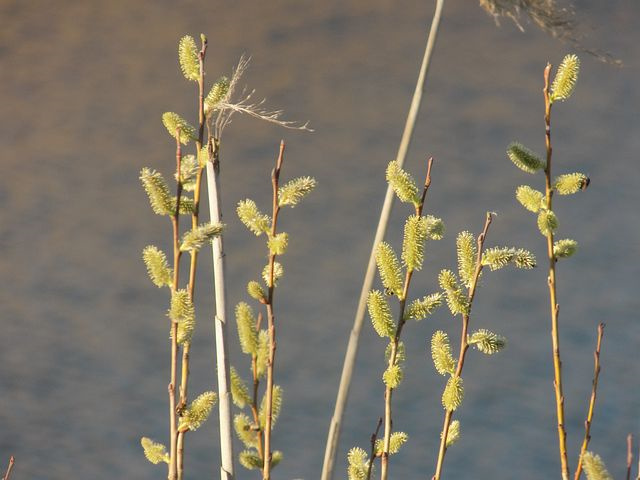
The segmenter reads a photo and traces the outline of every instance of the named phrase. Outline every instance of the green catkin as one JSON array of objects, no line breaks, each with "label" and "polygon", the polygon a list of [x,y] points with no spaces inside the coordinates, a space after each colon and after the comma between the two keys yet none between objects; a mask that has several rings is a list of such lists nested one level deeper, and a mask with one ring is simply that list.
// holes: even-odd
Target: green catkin
[{"label": "green catkin", "polygon": [[452,376],[455,372],[457,364],[452,355],[448,335],[442,331],[435,331],[431,340],[431,353],[433,362],[436,369],[439,374],[444,375],[448,374]]},{"label": "green catkin", "polygon": [[218,79],[209,92],[204,101],[205,105],[205,114],[208,115],[214,111],[225,98],[229,91],[230,82],[227,77],[223,76]]},{"label": "green catkin", "polygon": [[169,266],[165,254],[155,246],[149,244],[143,251],[143,259],[147,269],[148,274],[153,283],[158,287],[171,286],[172,282],[172,271]]},{"label": "green catkin", "polygon": [[442,303],[442,294],[439,292],[426,296],[421,299],[417,299],[410,303],[405,312],[404,317],[406,319],[413,319],[419,321],[426,318],[434,312],[436,308],[440,307]]},{"label": "green catkin", "polygon": [[510,160],[520,169],[528,173],[533,173],[545,167],[545,163],[533,152],[517,142],[513,142],[508,146],[507,154]]},{"label": "green catkin", "polygon": [[243,413],[239,413],[234,416],[234,428],[238,437],[247,448],[257,448],[258,444],[257,431],[256,433],[255,426],[249,416]]},{"label": "green catkin", "polygon": [[[273,277],[273,286],[277,286],[278,280],[283,276],[284,272],[282,265],[278,262],[274,262]],[[263,269],[262,276],[264,281],[267,286],[271,286],[270,279],[270,267],[268,263]]]},{"label": "green catkin", "polygon": [[553,185],[554,190],[561,195],[569,195],[574,194],[586,188],[589,182],[589,180],[587,176],[581,173],[573,173],[557,176]]},{"label": "green catkin", "polygon": [[278,189],[278,202],[279,206],[286,206],[286,205],[294,207],[296,205],[316,187],[316,181],[311,177],[300,177],[290,181],[286,184]]},{"label": "green catkin", "polygon": [[[459,420],[453,420],[450,425],[449,428],[446,441],[445,443],[447,448],[453,445],[459,440],[460,436],[460,424]],[[442,431],[441,434],[442,437]]]},{"label": "green catkin", "polygon": [[[185,214],[190,215],[194,213],[195,209],[195,205],[193,199],[181,196],[180,200],[179,211],[180,214]],[[172,208],[172,214],[175,210],[176,198],[174,195],[171,200]]]},{"label": "green catkin", "polygon": [[250,296],[256,300],[262,303],[266,301],[266,294],[262,286],[256,281],[250,281],[247,286],[247,291]]},{"label": "green catkin", "polygon": [[179,129],[180,143],[185,145],[189,143],[190,140],[196,140],[196,132],[195,128],[179,115],[173,112],[165,112],[162,116],[162,121],[169,134],[174,138],[178,139],[178,131]]},{"label": "green catkin", "polygon": [[525,269],[531,269],[536,267],[536,258],[532,253],[527,250],[521,248],[515,250],[514,253],[513,262],[516,268]]},{"label": "green catkin", "polygon": [[[177,326],[177,341],[178,345],[183,345],[191,343],[192,338],[196,325],[195,316],[191,317],[179,322]],[[170,335],[171,337],[172,332],[171,330]]]},{"label": "green catkin", "polygon": [[180,165],[180,174],[177,179],[182,185],[183,190],[190,192],[194,191],[196,187],[196,182],[195,182],[197,173],[200,167],[197,160],[194,155],[186,155],[182,157]]},{"label": "green catkin", "polygon": [[262,461],[256,452],[246,450],[239,453],[239,461],[241,465],[250,470],[262,469],[263,465]]},{"label": "green catkin", "polygon": [[554,256],[557,258],[566,258],[570,257],[576,253],[578,247],[578,243],[574,240],[570,239],[563,239],[555,242],[553,248]]},{"label": "green catkin", "polygon": [[257,236],[270,231],[270,226],[271,220],[269,216],[260,212],[256,204],[253,200],[247,199],[239,202],[236,211],[237,214],[242,223],[253,233]]},{"label": "green catkin", "polygon": [[[276,423],[280,413],[282,405],[282,389],[279,385],[274,385],[272,393],[272,418],[271,427],[273,428]],[[267,397],[266,392],[262,399],[259,410],[259,417],[261,428],[265,429],[266,421],[266,403]]]},{"label": "green catkin", "polygon": [[607,470],[605,465],[600,456],[588,451],[586,451],[583,455],[582,459],[583,461],[582,465],[587,478],[587,480],[613,480],[613,478]]},{"label": "green catkin", "polygon": [[488,248],[484,251],[481,264],[489,266],[492,271],[494,271],[505,267],[514,259],[515,249],[506,247],[491,247],[493,248]]},{"label": "green catkin", "polygon": [[446,411],[455,411],[462,403],[464,396],[464,390],[462,377],[457,376],[451,376],[448,381],[442,396],[442,404]]},{"label": "green catkin", "polygon": [[503,349],[506,345],[506,338],[485,329],[480,329],[472,334],[469,338],[468,343],[475,346],[480,351],[488,355],[491,355],[496,353]]},{"label": "green catkin", "polygon": [[375,258],[381,280],[386,290],[396,295],[400,298],[403,292],[403,281],[401,268],[397,257],[391,246],[385,242],[381,242],[376,249],[376,253]]},{"label": "green catkin", "polygon": [[213,406],[217,400],[217,393],[209,391],[202,394],[192,401],[190,405],[185,409],[181,418],[180,417],[179,431],[184,431],[188,430],[193,431],[200,427],[203,422],[208,418]]},{"label": "green catkin", "polygon": [[246,385],[234,367],[230,367],[231,389],[232,399],[234,404],[240,408],[243,408],[247,405],[251,403],[251,398],[248,389]]},{"label": "green catkin", "polygon": [[156,442],[147,437],[142,437],[141,441],[141,445],[144,451],[144,454],[148,461],[154,464],[157,464],[162,462],[169,463],[169,456],[164,445]]},{"label": "green catkin", "polygon": [[[388,453],[392,455],[398,453],[400,449],[408,440],[408,435],[404,432],[393,432],[390,437],[389,451]],[[379,456],[383,453],[384,441],[381,439],[377,439],[375,443],[375,451],[377,456]]]},{"label": "green catkin", "polygon": [[256,322],[253,311],[249,305],[244,302],[241,302],[236,305],[235,313],[237,325],[237,329],[242,352],[253,356],[258,354],[259,344],[258,333],[256,329]]},{"label": "green catkin", "polygon": [[470,307],[467,297],[461,289],[458,283],[456,276],[450,271],[445,269],[441,271],[438,278],[440,286],[445,292],[448,307],[453,315],[462,314],[464,315],[468,313]]},{"label": "green catkin", "polygon": [[426,218],[416,215],[411,215],[406,219],[404,230],[402,254],[402,261],[409,271],[417,271],[421,269],[424,258],[424,252],[425,242],[427,238],[427,223]]},{"label": "green catkin", "polygon": [[398,387],[402,381],[403,377],[403,371],[400,365],[395,364],[388,367],[383,374],[383,381],[386,386],[391,389],[394,389]]},{"label": "green catkin", "polygon": [[425,226],[426,230],[427,238],[434,240],[440,240],[444,237],[445,231],[445,226],[443,221],[439,218],[435,217],[431,215],[427,215],[425,218]]},{"label": "green catkin", "polygon": [[289,237],[286,232],[281,232],[269,238],[267,243],[269,250],[272,255],[282,255],[285,253],[288,246]]},{"label": "green catkin", "polygon": [[224,225],[219,223],[204,223],[206,224],[201,224],[186,233],[183,237],[180,249],[182,251],[189,251],[191,252],[198,251],[205,245],[212,242],[214,238],[220,235],[223,231]]},{"label": "green catkin", "polygon": [[347,456],[348,462],[348,480],[365,480],[367,475],[368,467],[368,455],[362,448],[354,447],[349,451]]},{"label": "green catkin", "polygon": [[463,284],[468,288],[470,288],[473,282],[476,266],[476,257],[477,255],[475,237],[468,231],[463,231],[458,234],[456,244],[457,248],[458,268],[459,276]]},{"label": "green catkin", "polygon": [[551,103],[557,100],[563,101],[569,98],[573,92],[578,77],[580,66],[580,59],[575,55],[571,54],[565,56],[558,69],[551,87],[551,92],[550,99]]},{"label": "green catkin", "polygon": [[[405,361],[406,357],[406,352],[404,344],[402,341],[399,341],[397,346],[396,353],[395,364],[400,365]],[[385,350],[385,361],[389,362],[393,343],[390,342],[387,346]]]},{"label": "green catkin", "polygon": [[558,225],[558,221],[556,216],[553,211],[549,210],[541,210],[538,216],[537,223],[539,230],[543,236],[547,236],[553,233],[557,229]]},{"label": "green catkin", "polygon": [[268,358],[269,358],[269,349],[270,343],[268,333],[266,330],[261,330],[258,335],[257,367],[256,369],[258,378],[262,378],[266,374]]},{"label": "green catkin", "polygon": [[391,161],[388,165],[386,172],[386,179],[398,197],[402,202],[411,203],[415,205],[419,205],[418,189],[412,176],[401,168],[396,161]]},{"label": "green catkin", "polygon": [[186,79],[192,81],[198,81],[200,76],[199,60],[197,47],[194,38],[188,35],[181,38],[178,49],[179,55],[179,61],[182,72]]},{"label": "green catkin", "polygon": [[170,194],[168,186],[161,173],[147,168],[143,168],[140,173],[140,179],[144,189],[147,194],[153,212],[159,215],[173,215],[175,209],[176,201]]},{"label": "green catkin", "polygon": [[195,310],[191,299],[187,290],[185,289],[180,289],[173,292],[171,299],[170,308],[168,314],[169,317],[172,321],[177,323],[194,321],[195,317]]},{"label": "green catkin", "polygon": [[517,188],[516,193],[516,198],[520,203],[523,207],[532,212],[537,213],[543,205],[544,197],[543,193],[532,188],[526,185],[522,185]]},{"label": "green catkin", "polygon": [[395,333],[395,325],[392,318],[390,308],[386,299],[381,291],[374,290],[369,293],[367,304],[369,313],[374,328],[380,337],[392,338]]}]

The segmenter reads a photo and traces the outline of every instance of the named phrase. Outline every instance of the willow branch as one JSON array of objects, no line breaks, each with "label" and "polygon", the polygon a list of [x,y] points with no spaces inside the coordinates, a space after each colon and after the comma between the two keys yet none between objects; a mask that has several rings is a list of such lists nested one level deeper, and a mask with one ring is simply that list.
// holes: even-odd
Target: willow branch
[{"label": "willow branch", "polygon": [[14,456],[10,456],[10,457],[7,469],[5,474],[3,478],[3,480],[9,480],[15,461],[15,460]]},{"label": "willow branch", "polygon": [[383,421],[382,417],[380,417],[375,430],[371,437],[370,444],[371,442],[371,448],[370,459],[365,480],[370,480],[373,466],[373,463],[376,456],[376,442],[379,431],[382,425]]},{"label": "willow branch", "polygon": [[[551,228],[547,234],[547,251],[549,262],[548,284],[550,297],[552,346],[554,373],[554,385],[556,405],[557,423],[562,479],[569,480],[569,467],[567,457],[566,434],[564,412],[564,398],[562,384],[562,365],[560,354],[559,323],[558,324],[559,309],[556,290],[556,259],[554,251],[554,235]],[[552,203],[553,193],[551,176],[552,156],[550,113],[552,103],[550,97],[550,75],[551,65],[547,64],[544,73],[544,87],[543,91],[545,106],[545,134],[546,154],[545,181],[545,201],[547,210],[552,212]]]},{"label": "willow branch", "polygon": [[[388,187],[386,193],[366,271],[355,317],[346,352],[333,415],[329,429],[325,451],[321,480],[332,480],[336,453],[338,445],[341,427],[356,359],[360,333],[365,315],[367,297],[373,282],[375,271],[375,248],[384,238],[393,204],[394,196],[392,189]],[[399,166],[403,166],[410,145],[424,90],[428,71],[438,32],[444,0],[436,0],[436,7],[428,37],[420,70],[396,159]]]},{"label": "willow branch", "polygon": [[575,480],[579,479],[582,471],[583,455],[587,450],[589,442],[591,438],[590,434],[590,430],[593,419],[594,412],[597,393],[597,388],[600,369],[600,351],[604,328],[604,323],[600,323],[598,326],[598,330],[596,348],[594,352],[594,371],[592,385],[592,389],[587,416],[585,422],[585,434],[580,453],[574,479]]},{"label": "willow branch", "polygon": [[[478,236],[477,243],[477,253],[475,269],[473,279],[471,285],[468,290],[468,313],[462,316],[462,325],[459,356],[455,376],[461,378],[467,351],[469,347],[468,340],[468,328],[470,317],[470,313],[476,291],[479,278],[483,268],[482,261],[483,248],[489,228],[492,222],[492,213],[487,213],[484,227],[482,233]],[[453,412],[452,410],[446,410],[445,413],[436,468],[436,471],[432,479],[437,480],[441,479],[443,464],[447,449],[446,441],[451,423]]]}]

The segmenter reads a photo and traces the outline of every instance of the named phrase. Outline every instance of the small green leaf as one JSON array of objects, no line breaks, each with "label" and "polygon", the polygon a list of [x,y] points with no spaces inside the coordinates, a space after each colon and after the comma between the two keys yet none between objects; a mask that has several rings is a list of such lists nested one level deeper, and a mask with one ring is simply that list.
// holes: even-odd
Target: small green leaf
[{"label": "small green leaf", "polygon": [[185,233],[180,246],[181,251],[197,252],[206,244],[211,243],[213,239],[221,234],[224,228],[224,225],[220,223],[203,223]]},{"label": "small green leaf", "polygon": [[464,390],[462,377],[457,376],[451,376],[448,381],[442,396],[442,404],[446,411],[455,411],[462,403],[464,396]]},{"label": "small green leaf", "polygon": [[165,112],[162,116],[162,120],[165,127],[169,133],[173,138],[178,138],[178,131],[180,136],[180,143],[186,145],[191,140],[196,140],[196,131],[194,127],[190,125],[187,121],[177,114],[173,112]]},{"label": "small green leaf", "polygon": [[250,296],[256,300],[262,303],[266,300],[266,294],[262,286],[256,281],[250,281],[247,286],[247,291]]},{"label": "small green leaf", "polygon": [[367,304],[372,323],[374,328],[380,337],[385,337],[392,338],[395,333],[395,325],[391,316],[390,308],[386,299],[380,291],[374,290],[369,293]]},{"label": "small green leaf", "polygon": [[556,258],[567,258],[572,256],[576,252],[578,247],[578,243],[574,240],[570,239],[563,239],[555,242],[553,248],[554,254]]},{"label": "small green leaf", "polygon": [[553,188],[561,195],[567,195],[574,194],[582,190],[586,189],[590,182],[589,178],[585,175],[581,173],[572,173],[558,176],[554,181]]},{"label": "small green leaf", "polygon": [[523,207],[532,212],[537,213],[543,205],[544,198],[544,194],[526,185],[522,185],[517,188],[516,193],[516,199],[520,202]]},{"label": "small green leaf", "polygon": [[178,430],[181,431],[193,431],[200,427],[203,422],[207,419],[217,399],[217,393],[210,391],[202,394],[192,401],[190,405],[185,409],[180,419]]},{"label": "small green leaf", "polygon": [[415,300],[407,307],[404,316],[405,319],[413,319],[418,321],[430,316],[442,303],[442,294],[439,292],[426,296],[421,299]]},{"label": "small green leaf", "polygon": [[[447,449],[454,444],[459,440],[460,436],[460,424],[459,420],[453,420],[450,425],[448,430],[446,444]],[[441,437],[442,439],[442,432]]]},{"label": "small green leaf", "polygon": [[270,231],[270,226],[271,220],[269,216],[260,212],[256,204],[253,200],[247,199],[239,202],[236,211],[239,218],[246,227],[257,236]]},{"label": "small green leaf", "polygon": [[454,375],[457,364],[452,355],[448,335],[442,331],[436,331],[433,335],[431,341],[431,353],[434,365],[437,371],[442,375],[451,374],[449,375]]},{"label": "small green leaf", "polygon": [[156,464],[163,462],[168,464],[170,459],[165,446],[150,439],[146,437],[142,437],[141,441],[141,445],[144,451],[145,456],[151,463]]},{"label": "small green leaf", "polygon": [[231,389],[232,399],[234,404],[240,408],[243,408],[247,405],[251,403],[251,398],[247,386],[237,372],[234,367],[230,367]]},{"label": "small green leaf", "polygon": [[186,79],[192,81],[198,81],[200,76],[199,60],[197,47],[194,38],[188,35],[181,38],[178,49],[179,55],[179,61],[182,72]]},{"label": "small green leaf", "polygon": [[469,311],[470,305],[467,297],[459,286],[456,276],[451,271],[444,269],[439,273],[439,282],[440,286],[445,292],[448,307],[453,315],[461,314],[466,315]]},{"label": "small green leaf", "polygon": [[550,100],[552,103],[557,100],[563,101],[569,98],[573,92],[578,77],[580,65],[579,58],[575,55],[571,54],[564,57],[564,58],[558,69],[551,88]]},{"label": "small green leaf", "polygon": [[253,311],[249,305],[243,302],[241,302],[236,305],[235,313],[237,325],[237,329],[241,347],[243,353],[249,354],[253,356],[258,354],[259,342],[258,337],[258,333],[256,329],[256,322]]},{"label": "small green leaf", "polygon": [[520,169],[528,173],[534,173],[539,170],[545,168],[545,163],[533,152],[517,142],[513,142],[508,146],[507,154],[510,160]]},{"label": "small green leaf", "polygon": [[289,237],[286,232],[281,232],[274,236],[270,236],[267,243],[269,250],[272,255],[283,255],[286,251],[288,245]]},{"label": "small green leaf", "polygon": [[491,355],[496,353],[503,349],[506,345],[506,338],[485,329],[480,329],[472,334],[468,339],[468,343],[475,346],[480,351],[488,355]]},{"label": "small green leaf", "polygon": [[377,245],[375,258],[381,280],[386,290],[392,292],[400,298],[403,293],[403,283],[402,274],[399,261],[392,247],[387,242],[382,242]]},{"label": "small green leaf", "polygon": [[386,179],[398,197],[402,202],[411,203],[415,205],[419,205],[420,199],[418,196],[418,189],[412,176],[400,167],[396,161],[391,161],[388,165],[386,172]]},{"label": "small green leaf", "polygon": [[383,374],[383,381],[386,386],[391,389],[397,388],[401,382],[403,378],[403,371],[400,365],[395,364],[387,368]]},{"label": "small green leaf", "polygon": [[549,210],[541,210],[538,216],[537,223],[539,229],[542,235],[546,236],[550,235],[557,229],[558,225],[558,221],[556,216],[553,211]]},{"label": "small green leaf", "polygon": [[278,200],[279,206],[284,206],[288,205],[293,207],[297,204],[316,187],[316,180],[310,177],[300,177],[290,181],[286,184],[278,189]]},{"label": "small green leaf", "polygon": [[159,215],[173,215],[176,203],[174,198],[170,194],[168,186],[161,173],[147,168],[142,168],[140,175],[140,179],[149,199],[153,212]]},{"label": "small green leaf", "polygon": [[476,258],[477,254],[475,237],[468,231],[459,232],[456,243],[457,247],[458,267],[459,276],[463,284],[469,289],[472,285],[476,268]]},{"label": "small green leaf", "polygon": [[605,465],[600,456],[587,451],[582,455],[583,466],[587,479],[588,480],[613,480],[613,478],[607,470]]},{"label": "small green leaf", "polygon": [[165,254],[155,246],[149,244],[143,251],[143,259],[147,269],[148,274],[153,283],[158,287],[171,286],[172,282],[172,271],[169,266]]}]

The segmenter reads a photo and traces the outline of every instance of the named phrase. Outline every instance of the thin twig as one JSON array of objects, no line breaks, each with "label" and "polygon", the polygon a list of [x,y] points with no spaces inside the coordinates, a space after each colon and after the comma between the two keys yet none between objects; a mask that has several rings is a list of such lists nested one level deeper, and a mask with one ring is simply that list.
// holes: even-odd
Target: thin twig
[{"label": "thin twig", "polygon": [[366,479],[364,480],[370,480],[373,466],[373,463],[376,456],[376,444],[377,436],[382,425],[383,421],[382,417],[380,417],[375,430],[371,437],[371,449],[369,465],[368,464]]},{"label": "thin twig", "polygon": [[[489,228],[492,222],[493,214],[488,212],[486,216],[484,227],[482,232],[477,239],[477,252],[475,269],[471,285],[468,290],[468,308],[467,313],[462,315],[462,327],[461,331],[459,356],[455,376],[461,378],[467,351],[469,347],[467,335],[471,309],[475,295],[478,283],[483,267],[482,260],[483,248]],[[453,411],[447,409],[445,413],[436,468],[436,471],[432,479],[437,480],[441,479],[443,464],[447,449],[446,443],[452,418]]]},{"label": "thin twig", "polygon": [[[264,462],[263,439],[263,433],[260,424],[258,401],[258,393],[260,381],[258,373],[258,362],[257,364],[258,357],[255,353],[252,357],[252,365],[253,387],[252,401],[250,406],[255,424],[257,429],[257,448],[260,459]],[[262,312],[259,311],[256,322],[256,332],[260,331],[262,320]]]},{"label": "thin twig", "polygon": [[632,450],[633,446],[633,436],[630,432],[627,437],[627,458],[626,456],[627,464],[627,469],[626,480],[631,480],[631,473],[633,458],[633,454]]},{"label": "thin twig", "polygon": [[15,461],[15,460],[14,456],[10,456],[10,457],[7,469],[4,478],[3,476],[3,480],[9,480]]},{"label": "thin twig", "polygon": [[590,434],[590,430],[593,419],[594,412],[597,393],[598,380],[600,371],[600,353],[605,323],[599,323],[597,331],[597,339],[596,348],[594,352],[594,371],[592,385],[592,389],[587,416],[585,422],[585,434],[581,449],[575,474],[574,480],[579,480],[582,470],[583,456],[587,450],[589,442],[591,438]]},{"label": "thin twig", "polygon": [[[388,475],[388,464],[391,434],[392,432],[392,417],[391,402],[394,388],[386,386],[384,399],[385,399],[384,433],[383,448],[381,459],[381,480],[386,480]],[[406,273],[405,278],[402,296],[399,300],[399,307],[397,327],[394,337],[391,343],[391,350],[388,363],[389,367],[396,365],[397,353],[401,334],[406,321],[404,314],[408,293],[412,277],[413,270],[408,268]],[[431,171],[433,163],[432,156],[428,161],[426,177],[421,197],[419,204],[415,206],[415,214],[419,217],[421,217],[427,192],[431,184]]]},{"label": "thin twig", "polygon": [[[329,429],[325,451],[321,480],[332,480],[336,453],[338,447],[341,428],[357,354],[360,333],[365,315],[367,297],[373,282],[375,271],[375,250],[378,244],[384,239],[394,199],[392,188],[388,187],[386,193],[366,271],[357,309],[346,352],[334,411]],[[406,121],[402,138],[396,158],[398,165],[403,167],[412,138],[414,128],[420,107],[432,54],[436,42],[444,0],[436,0],[436,5],[414,94]]]},{"label": "thin twig", "polygon": [[[263,480],[270,480],[271,462],[272,458],[271,443],[271,438],[273,403],[274,369],[276,348],[276,338],[275,317],[273,305],[274,295],[274,278],[276,253],[270,253],[269,258],[269,283],[268,296],[266,305],[269,340],[269,358],[267,364],[266,407],[264,441]],[[280,172],[284,156],[285,143],[281,140],[279,153],[275,167],[272,172],[273,205],[272,212],[271,237],[275,237],[277,233],[277,222],[280,209],[278,197],[279,180]]]},{"label": "thin twig", "polygon": [[[557,260],[554,251],[554,236],[553,231],[549,229],[547,237],[547,251],[549,262],[548,284],[550,297],[552,347],[554,371],[554,385],[556,405],[557,421],[562,478],[568,480],[570,475],[567,455],[566,436],[564,412],[564,398],[562,384],[562,365],[560,355],[559,322],[558,323],[559,307],[557,302],[555,265]],[[552,103],[550,97],[550,75],[551,65],[547,64],[544,73],[544,87],[543,91],[545,106],[545,137],[546,151],[545,182],[545,195],[546,209],[552,212],[552,202],[553,192],[551,174],[552,156],[551,133],[550,119]]]}]

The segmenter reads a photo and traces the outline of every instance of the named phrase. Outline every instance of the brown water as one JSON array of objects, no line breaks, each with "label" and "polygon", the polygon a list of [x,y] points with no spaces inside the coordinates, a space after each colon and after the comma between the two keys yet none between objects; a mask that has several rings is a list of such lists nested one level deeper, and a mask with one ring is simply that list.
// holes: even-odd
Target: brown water
[{"label": "brown water", "polygon": [[[170,225],[151,213],[137,179],[140,168],[147,165],[170,172],[173,146],[160,121],[161,112],[172,110],[193,118],[194,88],[182,79],[174,54],[181,34],[206,32],[210,39],[208,66],[211,79],[229,71],[243,52],[254,57],[245,82],[293,119],[310,120],[315,134],[294,133],[238,116],[225,133],[223,152],[224,203],[228,213],[242,197],[269,202],[268,176],[280,137],[288,144],[283,176],[314,175],[320,186],[303,205],[282,215],[282,226],[291,233],[291,249],[284,260],[286,275],[278,292],[279,331],[277,380],[285,389],[284,410],[275,431],[274,445],[286,453],[276,478],[318,478],[342,360],[384,188],[384,166],[395,155],[432,11],[431,2],[389,1],[312,2],[290,1],[27,2],[6,0],[0,4],[0,138],[3,172],[0,184],[2,347],[0,382],[0,463],[12,453],[17,459],[14,478],[163,478],[164,470],[145,461],[138,443],[141,435],[166,440],[167,329],[165,294],[148,283],[139,252],[150,242],[167,249]],[[593,180],[587,193],[557,201],[561,235],[580,240],[580,255],[558,267],[569,445],[574,465],[590,390],[595,325],[607,321],[592,449],[603,455],[615,477],[623,475],[626,433],[639,433],[638,288],[640,244],[638,216],[639,70],[638,8],[632,2],[580,2],[584,18],[594,26],[586,43],[610,50],[626,62],[626,69],[615,69],[583,56],[582,74],[574,99],[554,109],[554,135],[557,171],[584,170]],[[516,138],[539,151],[543,149],[541,82],[545,61],[558,62],[569,49],[531,28],[523,35],[507,22],[499,30],[475,2],[448,2],[424,104],[407,168],[421,176],[426,155],[437,157],[427,209],[446,220],[448,237],[428,247],[427,264],[413,284],[415,295],[434,291],[437,270],[453,266],[455,232],[480,229],[485,210],[499,212],[488,244],[519,244],[544,257],[544,245],[531,217],[512,199],[515,186],[530,180],[505,160],[504,147]],[[505,271],[486,275],[475,306],[473,326],[494,329],[509,337],[509,349],[493,358],[472,355],[465,370],[466,396],[461,412],[463,439],[449,452],[445,469],[448,478],[513,479],[558,478],[545,273],[541,267],[533,272]],[[443,385],[426,354],[426,342],[435,328],[457,333],[457,324],[442,310],[432,319],[407,328],[408,369],[395,398],[395,428],[408,432],[411,440],[391,464],[393,479],[427,478],[432,474],[442,414],[439,397]],[[340,479],[347,449],[356,445],[365,447],[382,409],[383,342],[366,326],[340,450]],[[264,259],[263,245],[228,214],[227,242],[231,305],[244,298],[244,284],[255,277]],[[193,348],[193,392],[207,389],[214,383],[209,256],[204,254],[198,288],[199,329]],[[187,478],[217,478],[218,460],[216,421],[188,437]],[[389,238],[397,245],[405,211],[397,207]],[[243,372],[249,367],[232,340],[232,362]],[[258,478],[241,470],[237,478]]]}]

